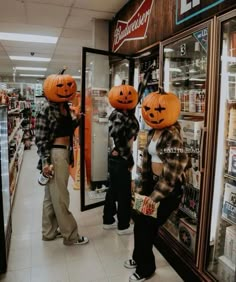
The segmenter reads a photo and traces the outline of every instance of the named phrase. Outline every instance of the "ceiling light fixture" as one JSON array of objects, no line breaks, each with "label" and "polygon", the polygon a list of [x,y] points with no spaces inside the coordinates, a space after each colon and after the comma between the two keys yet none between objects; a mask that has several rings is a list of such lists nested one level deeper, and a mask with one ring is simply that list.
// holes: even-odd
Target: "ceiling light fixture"
[{"label": "ceiling light fixture", "polygon": [[49,36],[45,36],[28,34],[14,33],[10,33],[0,32],[0,40],[16,41],[29,42],[46,43],[53,44],[57,43],[58,37]]},{"label": "ceiling light fixture", "polygon": [[45,75],[41,74],[19,74],[19,76],[24,77],[45,77]]},{"label": "ceiling light fixture", "polygon": [[10,56],[8,57],[12,60],[18,60],[29,61],[50,62],[51,58],[36,57],[22,56]]},{"label": "ceiling light fixture", "polygon": [[24,70],[39,71],[47,71],[47,68],[33,67],[15,67],[16,70]]},{"label": "ceiling light fixture", "polygon": [[71,76],[75,79],[81,79],[81,76]]}]

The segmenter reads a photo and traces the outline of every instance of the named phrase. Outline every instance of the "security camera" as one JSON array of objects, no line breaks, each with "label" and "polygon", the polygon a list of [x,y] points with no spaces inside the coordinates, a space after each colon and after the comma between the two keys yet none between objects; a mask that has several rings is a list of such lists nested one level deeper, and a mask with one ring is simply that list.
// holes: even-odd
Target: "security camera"
[{"label": "security camera", "polygon": [[31,56],[34,56],[35,54],[35,52],[30,52]]}]

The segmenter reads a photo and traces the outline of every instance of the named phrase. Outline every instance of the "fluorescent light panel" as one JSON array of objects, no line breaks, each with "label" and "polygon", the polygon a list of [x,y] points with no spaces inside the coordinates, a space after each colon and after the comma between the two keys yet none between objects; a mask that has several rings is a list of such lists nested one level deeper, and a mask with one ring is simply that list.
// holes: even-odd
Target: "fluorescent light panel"
[{"label": "fluorescent light panel", "polygon": [[11,33],[0,32],[0,40],[16,41],[27,42],[47,43],[53,44],[57,43],[58,37],[46,36],[37,35],[29,34]]},{"label": "fluorescent light panel", "polygon": [[35,61],[44,62],[48,62],[52,59],[51,58],[35,57],[31,56],[33,57],[27,56],[10,56],[8,57],[12,60],[16,60],[31,61]]},{"label": "fluorescent light panel", "polygon": [[81,76],[71,76],[75,79],[81,79]]},{"label": "fluorescent light panel", "polygon": [[39,71],[46,71],[47,69],[47,68],[33,67],[15,67],[16,70],[24,70]]},{"label": "fluorescent light panel", "polygon": [[24,77],[45,77],[45,75],[41,74],[19,74],[19,76]]}]

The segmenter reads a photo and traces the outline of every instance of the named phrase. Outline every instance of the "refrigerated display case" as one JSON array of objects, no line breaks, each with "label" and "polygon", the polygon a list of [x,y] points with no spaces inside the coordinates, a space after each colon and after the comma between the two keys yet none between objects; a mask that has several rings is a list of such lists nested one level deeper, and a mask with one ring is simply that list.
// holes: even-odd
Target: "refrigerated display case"
[{"label": "refrigerated display case", "polygon": [[217,31],[219,35],[218,46],[219,51],[217,55],[218,59],[219,78],[218,87],[219,96],[218,119],[218,133],[216,146],[216,162],[214,174],[214,187],[212,203],[210,227],[206,260],[206,270],[213,276],[215,280],[223,282],[236,282],[236,188],[236,98],[236,9],[232,12],[219,18]]},{"label": "refrigerated display case", "polygon": [[203,189],[201,185],[201,170],[199,165],[201,156],[201,133],[204,126],[205,103],[206,93],[207,71],[208,39],[208,27],[205,26],[191,31],[185,36],[167,44],[163,43],[163,64],[164,70],[163,79],[165,91],[175,93],[181,102],[181,113],[178,121],[181,126],[181,133],[183,140],[185,151],[188,153],[191,160],[191,167],[186,173],[186,184],[184,190],[184,194],[179,208],[174,217],[170,217],[164,227],[165,231],[173,234],[181,249],[194,261],[196,242],[199,214],[199,201],[201,189]]},{"label": "refrigerated display case", "polygon": [[[166,92],[171,92],[178,96],[181,103],[181,112],[178,121],[181,126],[181,133],[184,145],[184,149],[189,156],[191,162],[191,166],[186,172],[186,182],[184,186],[184,193],[179,208],[172,214],[164,225],[160,228],[155,245],[168,260],[178,271],[184,279],[196,279],[193,281],[202,281],[201,274],[198,269],[199,251],[198,252],[201,230],[201,213],[203,208],[201,203],[205,193],[209,190],[204,184],[205,170],[205,142],[207,135],[206,130],[208,119],[208,113],[207,109],[210,92],[210,77],[209,66],[212,60],[210,51],[213,21],[208,21],[160,43],[160,64],[161,68],[160,77],[160,83]],[[175,265],[177,260],[180,266]]]},{"label": "refrigerated display case", "polygon": [[4,273],[6,271],[7,263],[7,259],[10,241],[11,233],[11,200],[9,182],[9,169],[8,146],[8,133],[7,110],[7,106],[0,106],[0,273]]}]

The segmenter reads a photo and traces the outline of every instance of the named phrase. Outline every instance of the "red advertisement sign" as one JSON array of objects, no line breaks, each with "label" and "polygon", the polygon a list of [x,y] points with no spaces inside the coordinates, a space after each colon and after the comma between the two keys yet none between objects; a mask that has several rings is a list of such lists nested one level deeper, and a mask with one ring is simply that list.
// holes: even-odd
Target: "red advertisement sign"
[{"label": "red advertisement sign", "polygon": [[114,33],[114,38],[112,50],[114,52],[116,52],[125,41],[131,40],[135,40],[144,39],[146,35],[148,25],[152,8],[153,2],[153,0],[144,0],[134,14],[127,22],[125,21],[118,20],[116,26]]}]

